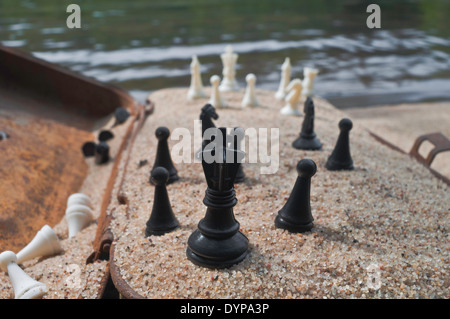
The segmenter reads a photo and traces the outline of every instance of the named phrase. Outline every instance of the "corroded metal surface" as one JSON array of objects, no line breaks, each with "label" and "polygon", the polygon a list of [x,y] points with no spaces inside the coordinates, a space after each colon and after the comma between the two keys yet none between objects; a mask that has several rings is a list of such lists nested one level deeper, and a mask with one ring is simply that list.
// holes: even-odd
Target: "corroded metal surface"
[{"label": "corroded metal surface", "polygon": [[67,198],[70,194],[78,191],[88,172],[88,168],[80,148],[85,141],[94,139],[92,132],[104,124],[117,107],[121,106],[128,109],[132,115],[136,115],[135,102],[124,90],[104,84],[36,58],[31,55],[13,49],[0,46],[0,130],[8,134],[8,138],[0,140],[0,157],[2,162],[0,166],[0,251],[8,250],[17,251],[27,244],[44,224],[55,225],[60,222],[64,215]]}]

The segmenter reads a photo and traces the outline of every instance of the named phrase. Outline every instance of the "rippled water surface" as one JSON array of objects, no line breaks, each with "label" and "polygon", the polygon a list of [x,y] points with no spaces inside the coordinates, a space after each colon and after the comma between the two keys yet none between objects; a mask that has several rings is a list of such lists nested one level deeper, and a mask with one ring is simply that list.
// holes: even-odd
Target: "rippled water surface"
[{"label": "rippled water surface", "polygon": [[[276,90],[280,79],[280,69],[285,57],[290,57],[292,65],[292,77],[303,77],[302,71],[305,66],[318,68],[320,72],[315,82],[316,93],[342,108],[436,100],[450,100],[450,0],[384,1],[270,1],[266,0],[250,1],[203,0],[193,1],[146,0],[128,1],[111,0],[75,1],[81,6],[82,29],[70,29],[66,28],[66,6],[74,1],[45,0],[0,0],[0,41],[4,45],[30,52],[41,58],[124,88],[141,101],[152,91],[162,88],[189,86],[191,56],[196,54],[202,64],[203,84],[209,85],[209,76],[223,72],[220,56],[227,44],[232,44],[234,51],[238,53],[237,79],[244,87],[246,74],[255,73],[258,87]],[[366,25],[368,3],[379,3],[381,10],[381,29],[369,29]]]}]

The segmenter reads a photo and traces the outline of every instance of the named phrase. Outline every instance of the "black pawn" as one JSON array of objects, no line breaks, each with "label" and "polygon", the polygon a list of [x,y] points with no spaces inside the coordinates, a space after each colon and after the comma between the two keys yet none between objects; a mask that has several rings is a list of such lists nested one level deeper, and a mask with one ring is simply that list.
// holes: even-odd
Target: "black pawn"
[{"label": "black pawn", "polygon": [[110,149],[107,143],[105,142],[101,142],[95,146],[95,163],[98,164],[104,164],[108,162],[110,158],[109,155],[109,151]]},{"label": "black pawn", "polygon": [[179,224],[172,210],[166,187],[166,184],[169,178],[169,172],[163,167],[156,167],[152,172],[152,177],[151,175],[152,182],[155,186],[154,199],[152,211],[149,219],[146,224],[145,236],[149,236],[154,235],[159,236],[172,231],[178,228]]},{"label": "black pawn", "polygon": [[332,153],[328,159],[325,167],[329,170],[354,170],[353,161],[350,152],[349,137],[349,133],[353,126],[352,120],[345,118],[339,122],[339,126],[340,132],[337,142],[334,149]]},{"label": "black pawn", "polygon": [[[237,202],[234,187],[234,181],[238,168],[240,164],[239,159],[243,154],[238,150],[227,148],[226,144],[226,128],[220,128],[216,134],[222,134],[223,140],[223,145],[216,145],[211,149],[206,149],[202,151],[202,165],[208,186],[206,190],[203,202],[207,207],[206,213],[204,217],[198,224],[198,229],[193,232],[188,239],[188,247],[186,251],[187,258],[196,265],[209,268],[227,268],[242,261],[248,255],[248,239],[244,234],[239,231],[240,225],[234,217],[233,208]],[[222,160],[209,162],[205,160],[205,155],[215,155],[219,155]]]},{"label": "black pawn", "polygon": [[275,226],[295,233],[302,232],[306,232],[311,230],[313,226],[313,217],[311,213],[310,200],[310,195],[311,177],[315,175],[317,168],[315,162],[309,159],[303,159],[297,163],[297,168],[298,176],[293,189],[286,203],[279,212],[275,220]]},{"label": "black pawn", "polygon": [[293,147],[297,149],[308,150],[320,150],[322,147],[322,143],[318,140],[314,131],[314,121],[315,115],[314,104],[312,98],[308,97],[304,105],[304,114],[305,114],[300,135],[292,144]]},{"label": "black pawn", "polygon": [[[169,178],[167,184],[171,184],[179,179],[178,172],[174,166],[171,157],[168,145],[168,139],[170,135],[170,130],[166,127],[158,127],[155,132],[155,136],[157,137],[158,141],[157,150],[154,164],[153,169],[160,166],[166,168],[169,173]],[[151,184],[152,182],[151,178],[150,180]]]}]

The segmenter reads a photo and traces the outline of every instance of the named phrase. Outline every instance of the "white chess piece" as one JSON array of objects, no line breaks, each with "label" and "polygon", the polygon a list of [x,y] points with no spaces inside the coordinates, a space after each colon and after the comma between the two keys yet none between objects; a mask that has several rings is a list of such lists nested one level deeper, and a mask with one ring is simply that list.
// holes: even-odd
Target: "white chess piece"
[{"label": "white chess piece", "polygon": [[313,95],[313,88],[314,80],[317,75],[320,72],[316,69],[310,68],[305,66],[304,71],[304,78],[302,84],[303,86],[302,95],[307,97]]},{"label": "white chess piece", "polygon": [[82,193],[74,193],[68,197],[67,203],[67,207],[71,206],[76,204],[83,205],[90,207],[92,209],[91,201],[89,197],[86,195]]},{"label": "white chess piece", "polygon": [[279,87],[275,95],[275,98],[279,100],[283,100],[285,97],[287,93],[286,88],[290,81],[291,77],[291,66],[290,59],[291,58],[287,57],[282,65],[281,70],[281,78]]},{"label": "white chess piece", "polygon": [[74,194],[69,197],[65,217],[68,224],[69,238],[73,237],[79,232],[86,227],[91,223],[93,219],[93,215],[91,207],[89,198],[83,194],[77,193],[77,196],[73,196]]},{"label": "white chess piece", "polygon": [[235,71],[236,63],[238,58],[238,54],[234,53],[233,52],[231,45],[228,45],[225,50],[225,53],[221,53],[221,58],[223,66],[223,79],[219,87],[220,91],[235,91],[240,90],[235,79]]},{"label": "white chess piece", "polygon": [[226,103],[221,96],[221,94],[219,88],[220,77],[218,75],[215,75],[211,76],[210,81],[212,87],[211,91],[211,95],[210,99],[208,103],[212,105],[217,108],[223,108],[227,107]]},{"label": "white chess piece", "polygon": [[47,256],[51,256],[57,254],[62,251],[62,249],[57,236],[53,229],[49,225],[44,225],[37,233],[33,239],[22,250],[17,253],[17,263],[20,264],[25,261],[30,260],[37,257]]},{"label": "white chess piece", "polygon": [[251,106],[252,107],[259,106],[259,102],[257,98],[256,97],[255,90],[256,76],[251,73],[246,76],[246,79],[247,85],[246,90],[241,105],[243,107]]},{"label": "white chess piece", "polygon": [[196,55],[192,56],[192,61],[190,65],[191,75],[191,81],[189,90],[187,96],[188,100],[192,100],[200,98],[205,98],[206,96],[203,86],[200,71],[200,64],[198,59]]},{"label": "white chess piece", "polygon": [[284,101],[288,103],[280,110],[280,113],[284,115],[288,115],[301,116],[302,114],[298,109],[298,105],[300,101],[302,89],[302,83],[300,79],[297,78],[292,80],[289,84],[286,89],[288,92],[287,96],[286,96]]},{"label": "white chess piece", "polygon": [[21,269],[17,264],[17,256],[11,251],[6,251],[0,254],[0,268],[6,272],[7,272],[12,284],[15,295],[15,299],[38,299],[47,293],[47,289],[46,285],[37,281],[32,278]]}]

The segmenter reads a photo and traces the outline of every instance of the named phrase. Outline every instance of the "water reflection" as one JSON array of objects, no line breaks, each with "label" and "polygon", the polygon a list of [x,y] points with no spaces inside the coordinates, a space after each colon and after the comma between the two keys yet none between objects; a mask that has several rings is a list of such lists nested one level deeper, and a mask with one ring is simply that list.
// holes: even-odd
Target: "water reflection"
[{"label": "water reflection", "polygon": [[89,76],[121,86],[141,100],[151,91],[166,87],[188,86],[190,80],[189,67],[191,56],[195,54],[200,58],[204,84],[212,74],[221,74],[220,54],[230,42],[239,56],[237,71],[238,82],[243,86],[246,73],[257,74],[259,87],[276,90],[280,75],[280,67],[286,56],[291,58],[293,77],[301,77],[305,66],[318,68],[320,73],[316,80],[316,94],[329,99],[340,108],[378,104],[450,99],[450,23],[444,13],[450,12],[450,4],[446,0],[420,1],[396,1],[381,4],[382,14],[382,30],[370,30],[365,26],[366,6],[360,1],[285,1],[275,2],[203,1],[187,2],[141,1],[125,2],[116,0],[108,1],[99,0],[92,4],[81,4],[83,27],[80,31],[65,28],[65,6],[57,6],[49,0],[18,2],[7,0],[0,4],[0,38],[3,44],[29,51],[46,60],[66,66]]}]

